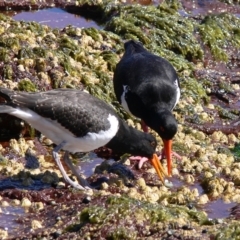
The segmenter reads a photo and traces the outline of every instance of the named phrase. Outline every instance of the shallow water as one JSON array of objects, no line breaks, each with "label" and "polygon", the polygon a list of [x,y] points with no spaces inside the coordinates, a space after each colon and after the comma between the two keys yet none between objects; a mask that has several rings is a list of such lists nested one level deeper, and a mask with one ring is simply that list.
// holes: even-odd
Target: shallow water
[{"label": "shallow water", "polygon": [[25,211],[23,207],[17,206],[9,206],[7,207],[1,207],[2,212],[0,214],[0,229],[2,229],[8,231],[9,234],[8,237],[17,236],[18,230],[19,232],[19,227],[23,227],[21,226],[23,225],[17,222],[17,218],[24,215],[25,213]]},{"label": "shallow water", "polygon": [[237,204],[235,203],[225,203],[223,200],[219,199],[218,200],[212,201],[204,206],[204,211],[206,211],[208,215],[209,218],[215,219],[219,219],[229,217],[232,206],[233,207]]},{"label": "shallow water", "polygon": [[87,178],[91,176],[94,172],[96,166],[101,164],[104,160],[105,159],[97,157],[95,153],[90,152],[90,153],[85,155],[83,158],[79,159],[78,165],[77,163],[76,166],[79,170],[79,172],[85,176]]},{"label": "shallow water", "polygon": [[72,25],[76,27],[85,28],[93,27],[98,29],[101,28],[95,21],[91,20],[75,14],[70,13],[62,9],[58,8],[49,8],[47,9],[43,9],[35,11],[30,11],[12,12],[12,14],[8,13],[11,15],[13,14],[13,19],[14,19],[18,21],[35,21],[41,24],[48,25],[49,27],[56,28],[63,28],[69,25]]}]

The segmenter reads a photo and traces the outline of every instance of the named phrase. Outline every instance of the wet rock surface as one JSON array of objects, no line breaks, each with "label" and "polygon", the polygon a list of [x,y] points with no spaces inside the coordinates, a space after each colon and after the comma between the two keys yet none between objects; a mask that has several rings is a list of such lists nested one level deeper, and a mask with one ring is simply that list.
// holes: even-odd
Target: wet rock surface
[{"label": "wet rock surface", "polygon": [[[85,192],[79,192],[66,185],[52,160],[51,152],[53,144],[26,124],[12,117],[1,114],[0,119],[0,205],[0,218],[5,219],[14,208],[19,214],[13,216],[12,226],[0,225],[0,239],[32,239],[36,238],[57,239],[221,239],[238,239],[239,224],[240,180],[240,154],[239,139],[240,121],[239,116],[240,104],[239,99],[240,67],[239,48],[240,10],[238,2],[231,4],[226,1],[186,1],[138,1],[147,6],[137,5],[135,1],[67,1],[0,1],[0,10],[19,9],[34,9],[56,6],[83,13],[104,23],[104,29],[82,29],[69,26],[63,29],[55,29],[32,22],[17,22],[1,14],[0,19],[0,86],[27,91],[41,91],[61,87],[84,89],[112,104],[121,116],[130,124],[140,129],[140,124],[136,119],[132,119],[117,103],[112,88],[113,71],[123,52],[123,42],[127,39],[135,39],[141,41],[149,50],[166,58],[174,65],[179,75],[182,91],[182,97],[174,112],[179,123],[179,129],[174,141],[174,150],[183,156],[182,162],[174,160],[173,169],[173,177],[168,179],[171,183],[168,187],[162,186],[150,164],[146,163],[142,169],[138,169],[136,161],[129,162],[128,156],[118,156],[110,150],[103,148],[96,150],[97,155],[106,158],[122,159],[118,164],[109,159],[96,168],[94,174],[87,179],[97,190]],[[218,200],[236,205],[223,217],[210,218],[206,212],[208,204]],[[76,165],[80,158],[73,154],[73,161]],[[159,150],[161,150],[161,140],[156,136],[159,141]]]}]

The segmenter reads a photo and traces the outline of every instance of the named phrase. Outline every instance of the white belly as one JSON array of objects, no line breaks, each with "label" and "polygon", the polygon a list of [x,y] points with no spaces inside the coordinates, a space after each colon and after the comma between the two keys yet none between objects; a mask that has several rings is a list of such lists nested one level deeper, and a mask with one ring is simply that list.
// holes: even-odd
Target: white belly
[{"label": "white belly", "polygon": [[57,145],[65,141],[66,143],[62,149],[69,151],[73,153],[78,152],[87,152],[95,149],[105,145],[114,137],[118,130],[119,126],[117,118],[114,116],[109,114],[107,119],[110,123],[110,128],[105,131],[102,130],[97,133],[93,133],[89,132],[86,136],[82,137],[76,137],[68,130],[60,125],[57,121],[42,117],[33,111],[25,108],[17,108],[9,114],[15,116],[28,122],[31,126],[39,131],[48,138],[52,140]]}]

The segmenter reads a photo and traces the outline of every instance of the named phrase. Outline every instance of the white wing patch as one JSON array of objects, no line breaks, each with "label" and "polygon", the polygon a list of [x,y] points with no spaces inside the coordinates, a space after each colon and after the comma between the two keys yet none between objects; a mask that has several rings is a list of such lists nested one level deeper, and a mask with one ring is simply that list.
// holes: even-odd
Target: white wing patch
[{"label": "white wing patch", "polygon": [[121,96],[121,104],[123,107],[128,113],[132,114],[129,109],[128,106],[128,105],[125,98],[126,93],[129,91],[129,86],[125,85],[123,85],[123,92]]},{"label": "white wing patch", "polygon": [[176,101],[172,109],[173,110],[178,102],[180,98],[181,93],[180,95],[180,89],[178,84],[178,80],[177,79],[174,81],[174,85],[176,86]]}]

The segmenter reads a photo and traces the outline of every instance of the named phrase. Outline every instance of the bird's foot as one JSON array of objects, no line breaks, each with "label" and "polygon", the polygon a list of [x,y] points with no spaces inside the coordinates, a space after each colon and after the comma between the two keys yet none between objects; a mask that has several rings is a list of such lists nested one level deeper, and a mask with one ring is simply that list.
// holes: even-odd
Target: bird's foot
[{"label": "bird's foot", "polygon": [[155,169],[159,177],[163,184],[165,184],[164,181],[165,176],[167,176],[167,174],[164,169],[157,155],[155,153],[152,159],[145,158],[147,157],[133,156],[128,159],[131,160],[135,160],[139,161],[138,166],[139,169],[141,169],[141,168],[145,162],[150,161],[150,162]]},{"label": "bird's foot", "polygon": [[145,122],[142,120],[141,121],[141,126],[143,131],[147,133],[149,132],[149,129]]},{"label": "bird's foot", "polygon": [[[173,151],[171,153],[172,157],[174,157],[178,159],[178,160],[182,160],[182,157],[177,153]],[[161,154],[160,152],[159,160],[160,159],[161,160],[165,158],[165,151],[163,147]]]},{"label": "bird's foot", "polygon": [[90,189],[86,185],[85,178],[82,185],[80,185],[81,183],[80,184],[71,180],[67,174],[60,160],[59,156],[58,151],[60,151],[62,147],[67,143],[65,142],[63,142],[57,146],[53,149],[53,157],[55,161],[59,168],[60,172],[61,172],[63,177],[65,181],[71,185],[73,187],[80,190],[85,190]]},{"label": "bird's foot", "polygon": [[149,159],[145,157],[137,156],[132,156],[128,159],[130,160],[134,160],[139,161],[138,166],[139,169],[141,169],[144,163],[148,161]]},{"label": "bird's foot", "polygon": [[82,178],[78,172],[77,172],[76,168],[72,163],[72,162],[69,158],[69,152],[66,151],[64,155],[63,159],[65,163],[72,172],[77,178],[80,185],[84,187],[84,188],[88,190],[92,188],[91,187],[87,181],[86,179]]},{"label": "bird's foot", "polygon": [[[132,156],[128,159],[134,161],[139,161],[138,166],[139,169],[141,169],[144,163],[148,161],[149,159],[145,157],[137,156]],[[172,151],[172,156],[176,157],[179,160],[183,159],[182,158],[180,155],[175,152]],[[164,148],[160,154],[159,159],[160,160],[161,160],[165,158],[165,155]]]}]

